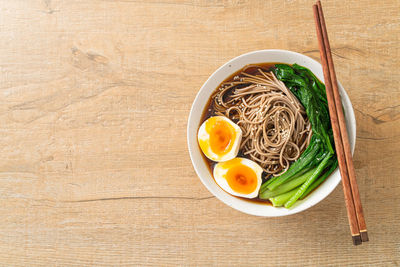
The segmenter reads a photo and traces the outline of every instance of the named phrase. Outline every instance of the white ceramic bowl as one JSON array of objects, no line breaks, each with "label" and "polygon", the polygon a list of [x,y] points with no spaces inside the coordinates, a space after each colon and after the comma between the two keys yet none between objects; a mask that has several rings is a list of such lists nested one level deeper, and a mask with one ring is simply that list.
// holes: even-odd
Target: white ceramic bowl
[{"label": "white ceramic bowl", "polygon": [[[284,50],[260,50],[241,55],[231,60],[226,63],[213,73],[203,85],[197,95],[192,105],[188,121],[187,134],[187,138],[190,156],[195,170],[202,182],[210,192],[227,205],[242,212],[253,215],[269,217],[283,216],[297,213],[306,210],[321,201],[331,193],[339,183],[341,178],[338,168],[311,194],[303,200],[299,201],[290,209],[273,207],[265,204],[242,200],[227,193],[218,186],[213,178],[200,150],[197,140],[197,133],[203,111],[213,91],[218,87],[221,82],[232,74],[248,64],[270,62],[276,62],[292,64],[295,63],[308,68],[322,81],[324,81],[322,68],[321,64],[309,57],[298,53]],[[345,112],[347,126],[352,153],[354,152],[356,132],[356,125],[354,111],[348,96],[340,83],[338,82],[340,92]]]}]

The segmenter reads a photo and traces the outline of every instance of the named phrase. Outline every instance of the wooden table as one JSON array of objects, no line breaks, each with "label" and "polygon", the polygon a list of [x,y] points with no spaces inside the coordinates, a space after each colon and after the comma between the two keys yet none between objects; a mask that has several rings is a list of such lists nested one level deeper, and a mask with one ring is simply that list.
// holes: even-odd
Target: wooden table
[{"label": "wooden table", "polygon": [[400,105],[399,75],[400,63],[400,1],[323,1],[325,13],[339,79],[347,90],[356,112],[357,126],[357,143],[354,159],[371,242],[356,247],[352,246],[341,186],[337,188],[326,200],[301,214],[280,218],[262,218],[245,215],[226,206],[210,194],[197,177],[191,164],[186,143],[186,124],[192,101],[202,84],[213,71],[228,60],[243,53],[260,49],[277,48],[297,51],[319,60],[319,55],[312,13],[312,1],[208,1],[200,0],[160,1],[120,0],[65,1],[3,0],[0,5],[0,122],[0,266],[109,266],[114,265],[187,266],[276,266],[280,265],[345,266],[400,266]]}]

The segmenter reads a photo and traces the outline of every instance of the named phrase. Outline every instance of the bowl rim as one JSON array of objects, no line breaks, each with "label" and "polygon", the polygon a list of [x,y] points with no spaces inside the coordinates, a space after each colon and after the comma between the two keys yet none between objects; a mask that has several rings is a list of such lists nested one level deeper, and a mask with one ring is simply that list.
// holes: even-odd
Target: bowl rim
[{"label": "bowl rim", "polygon": [[[340,182],[341,178],[338,168],[331,174],[323,184],[325,184],[329,179],[336,178],[330,183],[332,184],[310,202],[310,196],[315,194],[317,192],[314,192],[301,201],[301,205],[296,205],[296,203],[294,208],[288,209],[270,206],[275,210],[281,210],[281,212],[274,212],[271,214],[261,212],[256,208],[249,210],[234,204],[236,202],[230,202],[225,198],[204,180],[208,178],[202,176],[198,165],[199,163],[195,161],[191,143],[194,140],[198,148],[197,139],[197,132],[199,125],[196,126],[196,136],[192,137],[190,133],[193,127],[191,123],[195,116],[194,111],[196,103],[198,102],[202,92],[207,89],[209,83],[224,69],[231,66],[234,62],[240,61],[244,58],[259,54],[272,54],[276,53],[284,55],[289,55],[306,59],[315,65],[322,74],[322,67],[320,63],[308,56],[300,53],[287,50],[277,49],[267,49],[263,50],[256,50],[240,55],[229,60],[212,73],[203,84],[197,93],[190,110],[187,123],[187,143],[191,161],[197,175],[205,187],[218,199],[232,208],[247,214],[264,217],[277,217],[295,214],[306,210],[317,204],[330,195]],[[349,132],[349,136],[352,155],[354,152],[356,138],[356,124],[354,112],[351,102],[346,92],[338,80],[339,91],[342,98],[342,103],[345,109],[346,117],[346,124]],[[323,75],[317,75],[314,70],[313,72],[324,84],[324,79]],[[268,61],[262,61],[260,62],[246,63],[239,68],[239,69],[248,64],[253,64],[262,63]],[[221,82],[232,74],[238,70],[232,70],[229,75],[222,78]],[[220,189],[234,199],[235,197]],[[200,108],[204,112],[205,105]],[[250,203],[249,201],[243,200],[239,201]],[[212,180],[216,183],[210,172]],[[322,185],[321,185],[316,189],[318,190]],[[280,62],[278,61],[269,61],[272,62]],[[213,88],[213,91],[217,88]],[[199,147],[200,153],[202,153]]]}]

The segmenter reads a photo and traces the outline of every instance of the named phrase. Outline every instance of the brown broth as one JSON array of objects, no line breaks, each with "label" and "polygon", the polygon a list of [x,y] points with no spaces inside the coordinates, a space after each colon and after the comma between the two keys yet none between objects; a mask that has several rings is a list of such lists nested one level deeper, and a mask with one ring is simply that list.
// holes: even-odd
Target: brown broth
[{"label": "brown broth", "polygon": [[[250,74],[255,74],[260,67],[263,70],[268,71],[276,65],[274,64],[286,64],[284,63],[272,62],[270,63],[259,63],[247,65],[234,73],[228,77],[222,82],[218,86],[214,91],[212,95],[219,89],[222,84],[231,80],[237,75],[245,68],[247,67],[246,72]],[[199,127],[200,127],[202,123],[210,117],[214,115],[214,109],[212,103],[212,97],[210,97],[203,111]],[[272,205],[270,201],[258,198],[250,199],[245,198],[241,197],[236,197],[243,200],[254,203],[265,205]],[[212,177],[213,177],[213,170],[216,163],[209,159],[202,153],[203,160],[205,161],[208,167]],[[247,158],[247,156],[242,156]],[[264,177],[263,180],[264,183]]]}]

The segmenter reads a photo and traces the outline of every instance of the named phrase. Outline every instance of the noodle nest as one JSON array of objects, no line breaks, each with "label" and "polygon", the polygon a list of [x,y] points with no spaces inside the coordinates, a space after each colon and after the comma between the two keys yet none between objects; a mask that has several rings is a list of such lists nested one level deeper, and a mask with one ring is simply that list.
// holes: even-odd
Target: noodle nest
[{"label": "noodle nest", "polygon": [[243,136],[240,148],[240,152],[244,155],[257,162],[264,170],[269,175],[279,175],[287,170],[291,162],[296,161],[308,145],[311,137],[311,126],[306,115],[304,108],[298,100],[285,85],[284,83],[276,78],[272,71],[263,70],[262,68],[250,65],[244,68],[241,73],[229,81],[222,83],[220,87],[213,96],[213,108],[215,114],[225,116],[229,118],[239,125],[243,132]]}]

